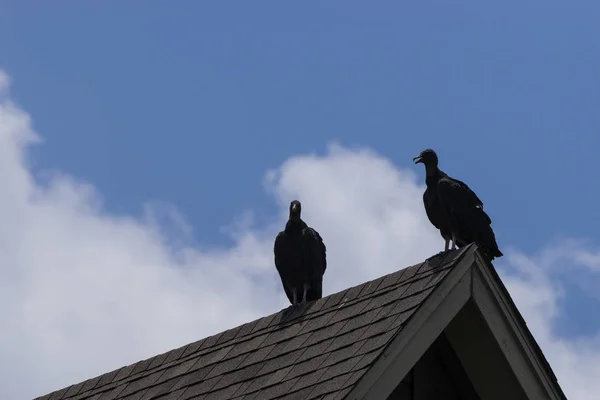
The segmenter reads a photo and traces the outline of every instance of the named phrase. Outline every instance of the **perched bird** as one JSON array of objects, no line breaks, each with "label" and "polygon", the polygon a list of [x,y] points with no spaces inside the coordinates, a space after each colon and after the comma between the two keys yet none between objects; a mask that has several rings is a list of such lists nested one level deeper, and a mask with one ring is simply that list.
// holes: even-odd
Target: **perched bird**
[{"label": "perched bird", "polygon": [[285,293],[293,306],[298,303],[301,295],[301,302],[316,300],[322,298],[322,281],[326,268],[326,247],[321,237],[317,231],[309,227],[301,218],[301,203],[297,200],[293,200],[290,204],[289,218],[284,229],[276,237],[274,245],[274,256],[275,264],[281,279]]},{"label": "perched bird", "polygon": [[451,177],[438,168],[438,157],[434,150],[426,149],[413,159],[415,164],[424,163],[426,171],[426,189],[423,196],[423,200],[426,212],[430,221],[440,232],[445,241],[445,251],[448,251],[449,243],[452,239],[452,249],[459,248],[474,242],[487,254],[490,260],[503,255],[498,247],[494,233],[491,227],[491,219],[483,209],[483,203],[478,197],[465,183]]}]

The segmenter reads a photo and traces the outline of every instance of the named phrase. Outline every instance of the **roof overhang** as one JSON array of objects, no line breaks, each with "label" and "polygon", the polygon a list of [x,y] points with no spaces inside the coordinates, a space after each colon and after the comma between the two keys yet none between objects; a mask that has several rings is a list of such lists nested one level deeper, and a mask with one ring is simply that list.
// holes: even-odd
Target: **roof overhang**
[{"label": "roof overhang", "polygon": [[346,399],[356,400],[361,399],[385,400],[402,380],[441,333],[445,332],[481,399],[522,399],[559,400],[566,399],[551,369],[494,268],[482,255],[475,245],[469,245],[463,249],[462,259],[459,263],[421,306],[406,325],[393,340],[383,354],[348,395]]}]

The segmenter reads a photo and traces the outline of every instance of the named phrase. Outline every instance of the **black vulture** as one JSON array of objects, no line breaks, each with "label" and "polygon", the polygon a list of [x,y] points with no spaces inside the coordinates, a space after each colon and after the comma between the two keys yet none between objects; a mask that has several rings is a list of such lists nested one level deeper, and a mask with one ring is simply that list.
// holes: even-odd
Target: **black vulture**
[{"label": "black vulture", "polygon": [[438,168],[438,158],[434,150],[426,149],[413,159],[415,164],[424,163],[426,170],[426,189],[423,196],[423,200],[426,212],[430,221],[440,232],[445,241],[445,251],[448,251],[449,243],[452,239],[452,249],[459,248],[474,242],[486,253],[490,260],[503,255],[498,247],[494,233],[491,227],[491,219],[483,209],[483,203],[478,197],[465,183],[451,177]]},{"label": "black vulture", "polygon": [[322,298],[322,281],[326,268],[326,248],[322,239],[318,232],[306,224],[301,218],[301,203],[297,200],[293,200],[290,205],[289,217],[284,230],[277,235],[274,245],[274,254],[275,264],[281,279],[286,295],[292,305],[298,304],[300,295],[302,301],[310,301]]}]

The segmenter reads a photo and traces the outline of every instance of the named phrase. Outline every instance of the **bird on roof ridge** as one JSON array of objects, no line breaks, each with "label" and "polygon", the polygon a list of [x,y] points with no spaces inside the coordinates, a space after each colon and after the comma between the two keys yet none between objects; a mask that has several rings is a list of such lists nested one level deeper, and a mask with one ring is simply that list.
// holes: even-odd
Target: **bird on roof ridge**
[{"label": "bird on roof ridge", "polygon": [[426,171],[426,189],[423,195],[423,201],[428,219],[440,232],[445,241],[444,253],[449,250],[449,242],[452,241],[452,250],[462,247],[474,242],[482,249],[491,260],[504,254],[499,250],[491,224],[491,219],[483,208],[483,203],[475,193],[463,182],[451,177],[438,168],[438,157],[434,149],[425,149],[418,156],[413,158],[415,164],[424,163]]},{"label": "bird on roof ridge", "polygon": [[[321,237],[317,231],[306,224],[301,218],[301,203],[297,199],[290,202],[289,217],[284,230],[276,236],[274,246],[274,261],[287,297],[293,306],[300,302],[311,301],[322,298],[322,281],[326,268],[326,247]],[[303,300],[298,299],[300,292]]]}]

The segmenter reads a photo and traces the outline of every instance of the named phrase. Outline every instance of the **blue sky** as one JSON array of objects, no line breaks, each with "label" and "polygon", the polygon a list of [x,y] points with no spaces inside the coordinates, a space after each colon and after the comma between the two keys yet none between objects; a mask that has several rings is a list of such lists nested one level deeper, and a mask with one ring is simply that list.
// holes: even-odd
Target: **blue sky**
[{"label": "blue sky", "polygon": [[[89,180],[101,190],[111,211],[139,212],[139,204],[151,197],[177,204],[203,240],[217,243],[227,239],[214,233],[237,209],[256,208],[260,219],[273,211],[259,183],[266,169],[275,167],[291,154],[323,151],[328,140],[371,147],[405,167],[422,148],[433,147],[439,152],[443,168],[474,186],[490,210],[501,242],[533,250],[556,235],[595,236],[594,220],[600,219],[599,186],[592,184],[588,174],[597,168],[595,153],[599,146],[600,60],[600,5],[590,2],[504,2],[499,6],[474,2],[421,2],[412,6],[385,1],[368,8],[356,1],[302,7],[271,2],[261,3],[179,2],[175,5],[150,0],[142,6],[136,2],[66,3],[61,4],[4,2],[0,28],[1,63],[14,79],[13,97],[35,117],[35,127],[44,134],[45,144],[34,149],[33,158],[36,168],[57,168]],[[59,117],[70,109],[71,118]]]},{"label": "blue sky", "polygon": [[[29,149],[27,156],[32,172],[41,180],[47,170],[57,170],[92,184],[102,197],[108,214],[141,217],[145,202],[160,201],[174,205],[194,231],[194,241],[205,246],[230,246],[236,241],[220,228],[251,209],[257,226],[268,225],[280,216],[278,205],[263,185],[266,171],[283,165],[290,157],[310,153],[325,157],[332,141],[350,149],[369,147],[401,168],[412,169],[422,181],[425,172],[410,159],[428,146],[437,150],[442,169],[469,184],[480,195],[491,215],[500,246],[535,255],[558,238],[584,239],[593,248],[600,246],[595,221],[600,220],[597,150],[600,146],[600,2],[510,1],[492,4],[472,1],[423,1],[413,4],[384,1],[369,4],[352,0],[302,5],[279,2],[83,2],[0,1],[0,68],[12,77],[11,98],[32,117],[33,126],[44,142]],[[561,271],[568,297],[559,305],[563,312],[553,323],[558,334],[566,337],[595,334],[600,323],[586,316],[599,300]],[[593,272],[579,271],[582,282]]]}]

